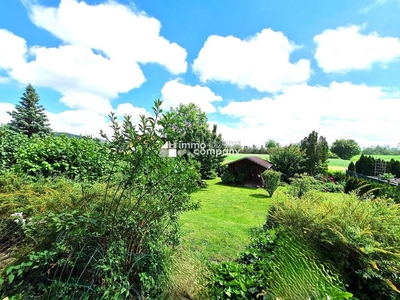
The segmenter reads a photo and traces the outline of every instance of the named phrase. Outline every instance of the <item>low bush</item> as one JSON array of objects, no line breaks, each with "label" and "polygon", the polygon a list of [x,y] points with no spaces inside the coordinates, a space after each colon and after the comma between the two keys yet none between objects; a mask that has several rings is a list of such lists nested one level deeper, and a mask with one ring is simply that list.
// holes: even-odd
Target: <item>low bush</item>
[{"label": "low bush", "polygon": [[224,168],[223,172],[221,176],[221,181],[226,184],[232,184],[243,185],[247,179],[248,177],[248,172],[246,169],[242,169],[238,170],[235,172],[232,171],[228,168]]},{"label": "low bush", "polygon": [[289,187],[289,194],[295,197],[300,198],[306,193],[311,190],[315,190],[323,192],[343,192],[344,190],[343,185],[336,183],[333,177],[328,176],[324,175],[318,175],[315,177],[310,176],[305,173],[300,175],[296,174],[294,178],[291,178],[291,183]]},{"label": "low bush", "polygon": [[333,179],[335,183],[343,184],[344,185],[346,181],[347,177],[347,176],[346,172],[338,171],[328,171],[328,172],[327,176]]}]

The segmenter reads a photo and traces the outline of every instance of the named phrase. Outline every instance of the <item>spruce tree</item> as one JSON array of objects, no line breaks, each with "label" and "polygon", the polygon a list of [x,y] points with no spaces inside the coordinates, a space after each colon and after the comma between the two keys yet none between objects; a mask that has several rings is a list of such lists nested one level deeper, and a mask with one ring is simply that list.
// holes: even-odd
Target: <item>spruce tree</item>
[{"label": "spruce tree", "polygon": [[10,129],[16,132],[24,134],[31,138],[33,134],[37,134],[40,136],[44,136],[51,133],[51,129],[48,123],[48,119],[44,111],[46,111],[42,105],[39,105],[40,98],[38,94],[32,85],[28,84],[22,97],[20,99],[22,100],[16,106],[14,111],[8,113],[12,118],[9,124],[10,125]]}]

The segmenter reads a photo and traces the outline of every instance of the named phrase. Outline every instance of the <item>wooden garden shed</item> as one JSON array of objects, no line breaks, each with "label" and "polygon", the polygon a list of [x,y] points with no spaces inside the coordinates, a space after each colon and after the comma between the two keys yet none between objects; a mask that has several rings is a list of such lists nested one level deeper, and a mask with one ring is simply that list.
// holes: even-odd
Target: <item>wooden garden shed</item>
[{"label": "wooden garden shed", "polygon": [[269,162],[257,156],[247,156],[237,160],[227,163],[228,168],[232,173],[237,174],[243,172],[247,173],[247,181],[258,185],[262,184],[261,173],[268,169],[272,168],[272,163]]}]

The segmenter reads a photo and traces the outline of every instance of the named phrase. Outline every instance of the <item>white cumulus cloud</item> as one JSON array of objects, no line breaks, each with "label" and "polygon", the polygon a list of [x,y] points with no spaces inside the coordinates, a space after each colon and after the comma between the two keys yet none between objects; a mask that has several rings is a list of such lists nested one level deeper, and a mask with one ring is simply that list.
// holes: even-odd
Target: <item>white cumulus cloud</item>
[{"label": "white cumulus cloud", "polygon": [[185,104],[193,103],[200,107],[205,113],[212,113],[216,111],[213,102],[222,101],[222,97],[215,94],[209,87],[197,85],[193,86],[182,83],[179,79],[177,79],[166,82],[161,91],[162,95],[163,103],[163,107],[167,109],[178,107],[180,103]]},{"label": "white cumulus cloud", "polygon": [[11,116],[6,112],[10,112],[14,110],[15,106],[12,104],[8,103],[4,103],[0,102],[0,125],[2,124],[6,124],[11,120]]},{"label": "white cumulus cloud", "polygon": [[316,45],[315,59],[324,72],[328,73],[337,72],[344,73],[353,70],[363,70],[371,68],[375,64],[385,65],[394,60],[400,58],[400,39],[393,37],[381,37],[375,31],[366,35],[360,32],[363,28],[362,26],[352,25],[347,27],[339,27],[335,29],[329,29],[314,37],[314,41]]},{"label": "white cumulus cloud", "polygon": [[310,76],[310,61],[302,59],[294,63],[290,62],[290,54],[299,47],[289,40],[282,32],[276,32],[270,29],[265,29],[248,39],[242,40],[233,36],[224,37],[215,35],[209,37],[203,46],[193,64],[193,69],[203,82],[210,81],[218,81],[229,82],[237,85],[241,87],[249,86],[263,92],[277,92],[287,86],[297,83],[301,83],[307,81]]},{"label": "white cumulus cloud", "polygon": [[34,24],[50,32],[66,43],[103,51],[110,58],[120,58],[126,61],[145,63],[159,63],[175,74],[186,72],[187,65],[186,60],[186,50],[175,43],[170,42],[160,35],[161,23],[156,19],[148,16],[143,12],[135,11],[127,6],[111,1],[97,5],[88,5],[84,1],[70,0],[61,0],[59,7],[55,8],[36,5],[30,6],[30,16]]}]

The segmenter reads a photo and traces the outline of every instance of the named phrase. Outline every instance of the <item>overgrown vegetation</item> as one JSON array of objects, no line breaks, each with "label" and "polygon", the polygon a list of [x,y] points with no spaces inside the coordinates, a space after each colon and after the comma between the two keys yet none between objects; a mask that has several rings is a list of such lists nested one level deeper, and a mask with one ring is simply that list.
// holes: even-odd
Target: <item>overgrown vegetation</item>
[{"label": "overgrown vegetation", "polygon": [[[134,127],[127,116],[120,128],[115,116],[111,115],[113,135],[109,138],[104,135],[111,152],[107,179],[96,184],[76,185],[71,182],[69,189],[53,190],[47,185],[43,185],[44,194],[52,194],[50,203],[54,203],[56,198],[53,194],[65,193],[62,197],[64,205],[60,203],[54,208],[49,204],[45,209],[29,210],[38,204],[30,198],[25,200],[29,202],[25,204],[19,190],[12,191],[6,190],[4,194],[14,196],[10,204],[26,211],[27,217],[32,218],[26,225],[26,238],[23,248],[16,252],[15,261],[3,272],[1,287],[3,296],[16,296],[24,298],[34,298],[39,296],[48,299],[64,298],[73,299],[165,299],[167,263],[170,252],[179,240],[179,228],[178,217],[182,212],[197,208],[197,203],[191,200],[190,195],[197,187],[198,173],[194,165],[182,158],[164,158],[159,155],[164,128],[171,125],[164,121],[161,129],[156,130],[161,111],[159,107],[162,102],[157,102],[154,111],[155,117],[142,118],[138,128]],[[44,204],[48,204],[43,198]]]},{"label": "overgrown vegetation", "polygon": [[[213,178],[217,169],[224,183],[242,184],[248,177],[249,169],[243,169],[231,174],[218,165],[224,157],[209,153],[196,157],[190,151],[175,158],[163,157],[159,152],[166,138],[178,142],[197,143],[206,145],[205,149],[221,150],[225,146],[216,128],[208,129],[204,113],[195,105],[183,106],[162,115],[161,101],[156,101],[152,117],[141,117],[140,125],[134,126],[127,115],[121,123],[114,114],[110,114],[112,137],[102,134],[103,140],[49,134],[44,117],[39,131],[28,129],[22,121],[0,127],[0,262],[0,299],[252,299],[360,299],[398,299],[400,294],[400,225],[399,188],[388,184],[400,166],[398,161],[391,160],[381,178],[388,182],[378,185],[338,172],[328,172],[326,166],[329,153],[325,138],[314,131],[300,143],[282,147],[271,139],[260,151],[269,153],[275,169],[266,171],[261,175],[269,198],[262,189],[225,186],[215,180],[205,189],[197,189],[202,178]],[[31,87],[22,100],[33,104],[14,116],[22,119],[34,111],[39,99]],[[373,159],[362,155],[359,161],[348,168],[371,174]],[[286,182],[280,185],[280,170]]]}]

